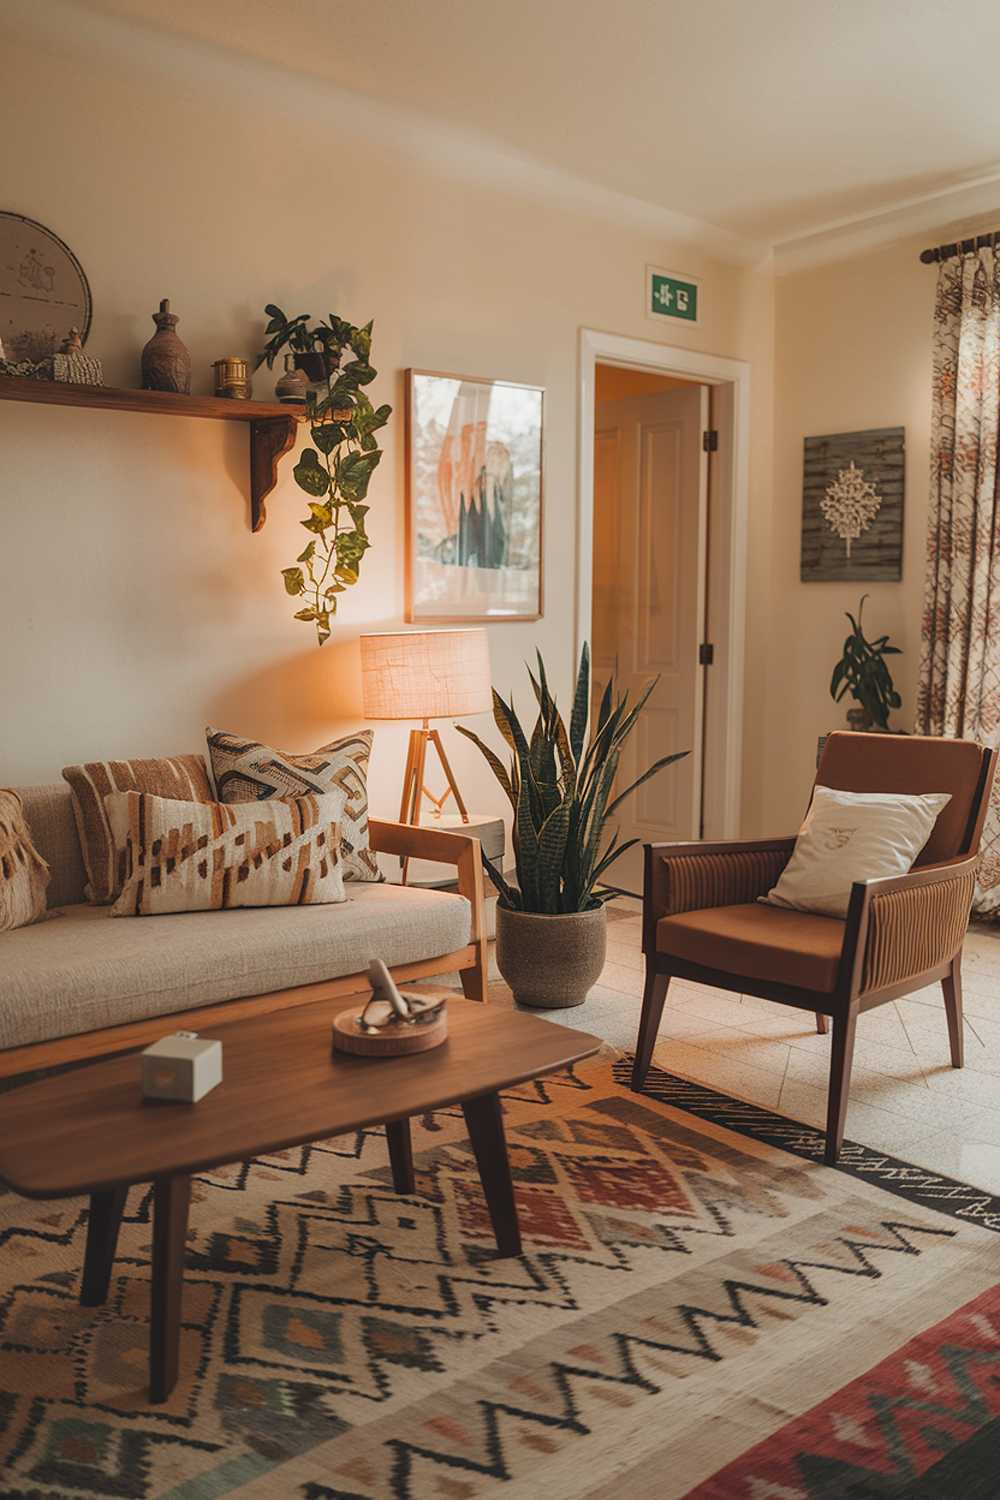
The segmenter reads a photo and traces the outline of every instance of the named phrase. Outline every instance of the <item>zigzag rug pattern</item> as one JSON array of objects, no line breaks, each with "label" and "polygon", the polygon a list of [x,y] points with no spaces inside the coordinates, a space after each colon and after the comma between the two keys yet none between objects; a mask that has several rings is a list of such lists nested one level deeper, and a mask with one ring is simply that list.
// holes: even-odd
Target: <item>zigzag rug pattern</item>
[{"label": "zigzag rug pattern", "polygon": [[[606,1058],[571,1073],[509,1091],[504,1108],[526,1251],[520,1258],[498,1261],[461,1111],[446,1110],[413,1122],[418,1192],[393,1193],[383,1131],[369,1130],[196,1178],[178,1387],[165,1406],[150,1407],[145,1394],[150,1224],[149,1192],[131,1193],[108,1306],[83,1310],[76,1301],[86,1225],[85,1203],[32,1204],[0,1196],[0,1495],[5,1500],[210,1500],[239,1492],[242,1500],[475,1500],[479,1497],[746,1496],[748,1500],[819,1500],[830,1473],[901,1477],[869,1432],[881,1396],[900,1384],[891,1362],[917,1328],[925,1339],[918,1358],[896,1364],[928,1370],[893,1408],[911,1481],[988,1430],[997,1384],[988,1367],[1000,1352],[994,1316],[995,1238],[984,1228],[812,1164],[620,1087]],[[812,1407],[855,1383],[860,1395],[808,1426]],[[730,1466],[729,1484],[740,1485],[744,1454],[755,1488],[699,1489]],[[918,1407],[936,1381],[934,1436],[925,1437]],[[766,1444],[787,1428],[795,1444],[767,1453]],[[882,1364],[881,1387],[861,1388]]]}]

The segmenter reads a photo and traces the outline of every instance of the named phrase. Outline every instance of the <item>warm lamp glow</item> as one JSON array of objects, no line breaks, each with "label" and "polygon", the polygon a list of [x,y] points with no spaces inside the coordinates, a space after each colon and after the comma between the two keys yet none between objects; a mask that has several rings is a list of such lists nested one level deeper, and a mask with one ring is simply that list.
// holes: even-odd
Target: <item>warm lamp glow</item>
[{"label": "warm lamp glow", "polygon": [[491,678],[487,636],[485,629],[460,629],[370,634],[360,636],[364,715],[366,719],[418,720],[476,714],[491,708]]}]

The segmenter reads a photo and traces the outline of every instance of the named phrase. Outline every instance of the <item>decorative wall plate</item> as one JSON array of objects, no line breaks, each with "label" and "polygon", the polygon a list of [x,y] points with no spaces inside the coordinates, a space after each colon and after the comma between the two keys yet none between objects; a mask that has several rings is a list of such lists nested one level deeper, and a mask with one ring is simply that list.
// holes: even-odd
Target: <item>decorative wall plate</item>
[{"label": "decorative wall plate", "polygon": [[68,246],[50,230],[35,221],[12,212],[0,211],[0,340],[6,360],[15,362],[26,361],[36,362],[51,357],[75,326],[85,344],[89,332],[92,310],[90,289],[81,265]]}]

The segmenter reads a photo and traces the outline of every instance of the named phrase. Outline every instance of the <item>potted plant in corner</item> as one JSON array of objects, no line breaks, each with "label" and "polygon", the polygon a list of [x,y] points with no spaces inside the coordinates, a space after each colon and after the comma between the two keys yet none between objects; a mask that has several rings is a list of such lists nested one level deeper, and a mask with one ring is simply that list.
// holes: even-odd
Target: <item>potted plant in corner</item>
[{"label": "potted plant in corner", "polygon": [[892,677],[884,658],[889,655],[902,653],[899,648],[888,644],[888,634],[869,642],[863,633],[862,618],[867,594],[861,598],[856,619],[849,611],[845,612],[853,629],[845,639],[842,657],[833,670],[830,688],[831,697],[838,703],[849,690],[859,707],[847,711],[848,722],[855,730],[889,732],[889,711],[901,707],[901,697],[895,690]]},{"label": "potted plant in corner", "polygon": [[518,1004],[544,1008],[562,1008],[581,1004],[603,969],[606,950],[606,901],[611,895],[595,888],[613,861],[639,840],[620,842],[617,829],[601,847],[606,826],[621,803],[654,774],[689,753],[683,750],[660,758],[621,792],[612,797],[621,751],[656,683],[652,683],[630,708],[627,694],[617,697],[613,677],[607,684],[589,737],[590,671],[588,647],[583,646],[568,732],[548,687],[543,661],[538,655],[538,678],[528,670],[540,711],[529,742],[513,707],[493,691],[494,719],[511,753],[510,768],[467,727],[455,726],[481,750],[512,805],[517,884],[513,886],[484,858],[484,868],[498,890],[497,963]]}]

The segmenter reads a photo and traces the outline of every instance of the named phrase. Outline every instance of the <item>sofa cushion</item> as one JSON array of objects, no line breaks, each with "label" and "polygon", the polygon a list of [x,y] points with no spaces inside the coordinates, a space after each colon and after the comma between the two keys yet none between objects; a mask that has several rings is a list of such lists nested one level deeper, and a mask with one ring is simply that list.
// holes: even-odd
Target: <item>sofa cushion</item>
[{"label": "sofa cushion", "polygon": [[736,975],[829,993],[836,985],[846,924],[838,919],[755,904],[744,904],[697,910],[661,918],[656,929],[657,950],[690,962]]},{"label": "sofa cushion", "polygon": [[50,873],[47,901],[50,908],[85,901],[86,875],[74,816],[71,790],[65,782],[22,786],[16,789],[21,798],[24,814],[34,845],[49,867]]},{"label": "sofa cushion", "polygon": [[132,791],[110,794],[104,802],[116,849],[125,849],[125,884],[111,911],[114,916],[150,916],[200,911],[342,902],[345,898],[340,856],[340,823],[346,798],[342,791],[290,799],[271,799],[264,805],[183,802]]},{"label": "sofa cushion", "polygon": [[471,910],[467,899],[450,893],[384,884],[358,883],[347,886],[347,900],[337,905],[259,908],[148,917],[140,921],[115,920],[107,907],[80,905],[64,908],[57,919],[6,934],[0,946],[0,1047],[6,1048],[161,1015],[239,997],[256,995],[364,971],[374,956],[391,965],[438,957],[470,942]]},{"label": "sofa cushion", "polygon": [[66,766],[61,773],[71,788],[78,833],[87,873],[87,898],[98,904],[110,903],[120,894],[124,879],[123,854],[117,857],[104,803],[107,794],[132,790],[174,799],[207,803],[214,799],[204,759],[197,755],[181,755],[173,757],[97,762]]},{"label": "sofa cushion", "polygon": [[17,793],[9,789],[0,789],[0,933],[17,929],[42,919],[46,913],[46,891],[49,881],[48,867],[34,845],[24,818],[21,800]]}]

